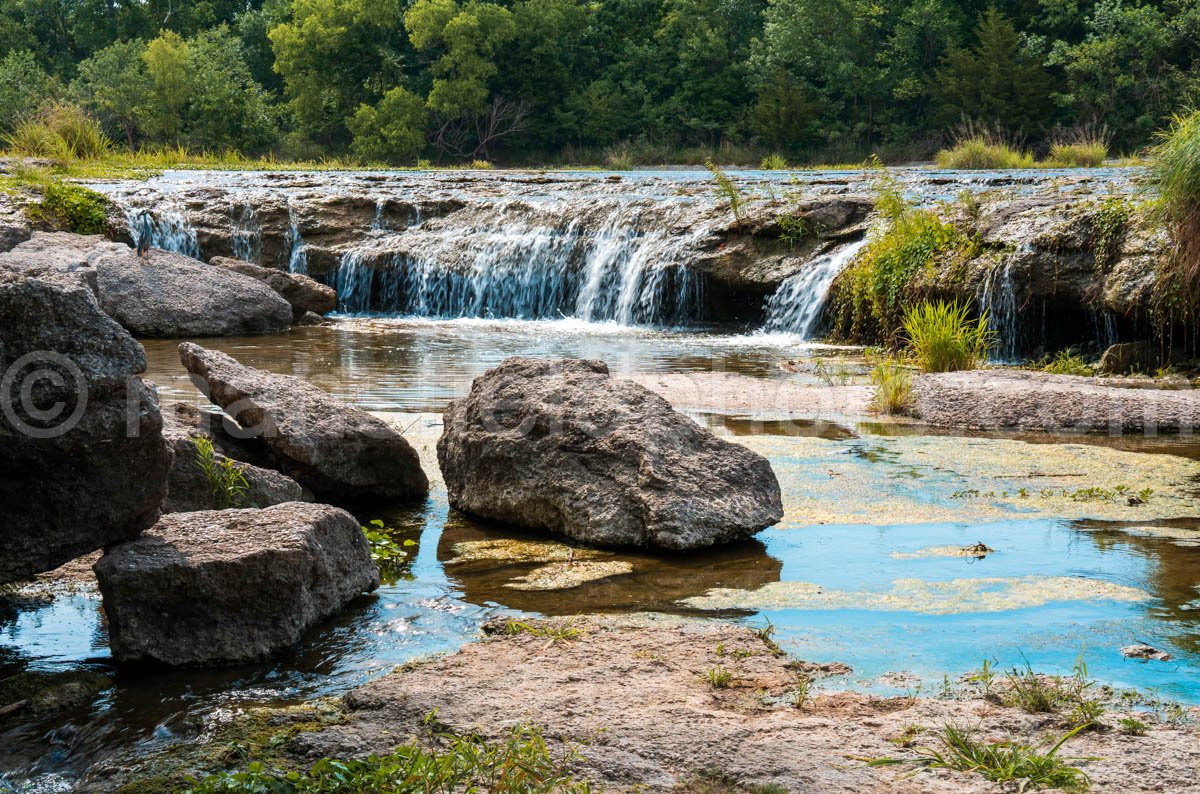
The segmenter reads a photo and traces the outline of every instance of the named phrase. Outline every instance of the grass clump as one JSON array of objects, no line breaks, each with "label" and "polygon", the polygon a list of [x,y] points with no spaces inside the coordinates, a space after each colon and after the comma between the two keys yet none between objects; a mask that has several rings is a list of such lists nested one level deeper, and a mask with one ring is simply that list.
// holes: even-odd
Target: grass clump
[{"label": "grass clump", "polygon": [[349,794],[357,792],[387,792],[396,794],[471,791],[483,791],[501,794],[537,794],[553,792],[589,792],[588,784],[574,781],[568,769],[579,755],[572,749],[561,761],[552,755],[540,728],[518,724],[499,742],[488,742],[474,735],[459,735],[443,730],[433,732],[427,746],[415,741],[399,747],[389,754],[359,759],[322,759],[305,771],[274,769],[255,761],[242,770],[209,776],[186,789],[192,794],[221,794],[270,792],[276,794]]},{"label": "grass clump", "polygon": [[783,155],[777,153],[773,153],[765,156],[762,160],[760,166],[761,170],[786,170],[788,167],[788,163]]},{"label": "grass clump", "polygon": [[1104,141],[1097,141],[1070,143],[1052,143],[1046,165],[1062,168],[1093,168],[1101,166],[1104,162],[1108,155],[1108,146]]},{"label": "grass clump", "polygon": [[1072,348],[1057,351],[1053,356],[1043,359],[1040,365],[1041,370],[1050,374],[1085,376],[1092,376],[1094,372],[1088,362]]},{"label": "grass clump", "polygon": [[1132,736],[1145,736],[1149,726],[1140,720],[1131,717],[1121,718],[1118,722],[1118,729],[1123,735]]},{"label": "grass clump", "polygon": [[720,665],[711,668],[707,668],[701,676],[713,689],[724,689],[729,687],[733,681],[733,676],[732,672]]},{"label": "grass clump", "polygon": [[1063,745],[1082,729],[1075,728],[1060,738],[1047,750],[1012,740],[996,742],[980,741],[970,729],[946,723],[936,732],[939,748],[922,748],[917,751],[928,766],[978,774],[990,781],[999,783],[1020,782],[1027,786],[1075,791],[1086,789],[1090,783],[1086,774],[1070,763],[1076,759],[1065,759],[1058,754]]},{"label": "grass clump", "polygon": [[548,639],[551,644],[560,641],[570,641],[580,638],[583,634],[582,630],[572,624],[558,625],[538,625],[514,619],[509,619],[502,625],[497,633],[508,636],[526,634],[536,637]]},{"label": "grass clump", "polygon": [[922,302],[906,310],[903,320],[904,335],[919,369],[923,372],[949,372],[980,367],[986,360],[994,341],[994,333],[989,330],[987,312],[974,319],[970,318],[968,306],[954,302]]},{"label": "grass clump", "polygon": [[955,170],[1012,169],[1031,168],[1035,165],[1033,156],[1028,152],[1019,150],[1001,142],[990,142],[985,136],[980,135],[959,140],[952,148],[939,151],[936,156],[937,165],[941,168]]},{"label": "grass clump", "polygon": [[871,373],[871,382],[876,387],[870,404],[873,411],[890,415],[901,414],[907,411],[911,402],[912,382],[910,369],[901,362],[894,359],[887,359],[876,364]]},{"label": "grass clump", "polygon": [[18,122],[11,133],[7,136],[6,143],[10,150],[19,155],[60,160],[93,160],[103,157],[112,149],[112,143],[98,123],[77,106],[65,103],[52,103]]},{"label": "grass clump", "polygon": [[[1192,352],[1200,350],[1200,109],[1176,116],[1152,151],[1151,175],[1160,195],[1160,212],[1170,231],[1173,245],[1171,252],[1159,263],[1153,297],[1153,307],[1156,321],[1169,347],[1176,343]],[[1176,331],[1181,333],[1182,339],[1173,338]]]},{"label": "grass clump", "polygon": [[25,212],[32,222],[80,234],[105,234],[108,229],[108,218],[109,200],[101,194],[80,185],[54,180],[43,186],[41,202],[27,205]]},{"label": "grass clump", "polygon": [[717,194],[727,200],[736,224],[740,225],[742,221],[742,208],[744,201],[741,191],[733,180],[725,173],[723,169],[711,160],[705,161],[705,166],[712,175]]},{"label": "grass clump", "polygon": [[196,454],[196,464],[207,480],[213,500],[218,509],[231,509],[241,507],[249,486],[242,467],[231,459],[222,457],[218,460],[212,439],[206,436],[199,436],[192,439]]}]

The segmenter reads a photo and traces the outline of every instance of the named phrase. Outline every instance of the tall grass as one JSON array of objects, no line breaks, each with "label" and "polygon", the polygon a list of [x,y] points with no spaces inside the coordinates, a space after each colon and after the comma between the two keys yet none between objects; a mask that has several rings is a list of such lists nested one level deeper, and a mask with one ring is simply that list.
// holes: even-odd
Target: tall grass
[{"label": "tall grass", "polygon": [[1069,128],[1056,128],[1049,137],[1049,156],[1044,165],[1055,167],[1086,168],[1098,167],[1103,164],[1108,155],[1112,134],[1106,125],[1081,123]]},{"label": "tall grass", "polygon": [[994,333],[989,330],[987,312],[975,319],[971,319],[968,306],[957,302],[929,301],[908,308],[904,313],[903,327],[908,346],[911,350],[918,367],[923,372],[947,372],[977,368],[986,362],[988,354],[994,343]]},{"label": "tall grass", "polygon": [[785,170],[789,167],[786,158],[782,155],[777,153],[773,153],[764,157],[761,162],[760,167],[763,170]]},{"label": "tall grass", "polygon": [[909,408],[911,400],[912,382],[910,371],[903,363],[893,359],[887,359],[876,364],[871,373],[871,381],[876,388],[871,400],[871,408],[877,412],[891,415],[903,413]]},{"label": "tall grass", "polygon": [[1160,134],[1158,143],[1152,150],[1151,174],[1159,193],[1161,213],[1170,229],[1173,245],[1171,254],[1160,264],[1154,292],[1154,306],[1156,318],[1168,337],[1177,326],[1183,330],[1183,345],[1193,351],[1200,350],[1200,109],[1175,116],[1168,130]]},{"label": "tall grass", "polygon": [[112,143],[98,123],[77,106],[65,103],[53,103],[43,107],[33,115],[19,121],[6,140],[8,147],[15,152],[24,156],[48,158],[59,160],[94,160],[104,156],[112,149]]},{"label": "tall grass", "polygon": [[939,151],[936,156],[938,166],[945,169],[963,170],[1006,169],[1031,168],[1036,164],[1031,153],[1011,147],[1006,143],[990,142],[982,136],[959,140],[953,147]]},{"label": "tall grass", "polygon": [[716,193],[727,200],[736,225],[740,225],[742,221],[742,209],[744,198],[740,189],[734,181],[724,172],[722,168],[709,159],[705,165],[713,177]]}]

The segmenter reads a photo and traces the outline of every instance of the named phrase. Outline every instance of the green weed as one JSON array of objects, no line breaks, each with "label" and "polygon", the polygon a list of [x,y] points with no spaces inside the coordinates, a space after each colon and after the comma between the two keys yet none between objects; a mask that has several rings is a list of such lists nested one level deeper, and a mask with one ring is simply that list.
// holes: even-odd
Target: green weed
[{"label": "green weed", "polygon": [[929,766],[979,774],[989,781],[1003,783],[1020,781],[1026,785],[1074,791],[1086,789],[1089,784],[1087,775],[1070,763],[1078,759],[1064,759],[1057,754],[1063,745],[1082,729],[1077,728],[1068,732],[1046,750],[1012,740],[993,742],[978,740],[972,730],[951,724],[944,724],[935,735],[940,746],[936,748],[922,748],[917,751]]},{"label": "green weed", "polygon": [[199,436],[192,439],[196,454],[196,464],[208,482],[211,494],[218,509],[229,509],[241,507],[249,486],[242,467],[232,459],[222,457],[218,461],[212,439],[206,436]]},{"label": "green weed", "polygon": [[971,319],[967,305],[939,301],[925,302],[909,308],[904,314],[903,327],[907,343],[921,372],[947,372],[977,368],[986,362],[988,354],[994,343],[994,333],[989,330],[986,310],[979,318]]},{"label": "green weed", "polygon": [[735,221],[739,226],[742,222],[742,210],[744,198],[739,188],[720,167],[710,159],[704,164],[713,177],[716,192],[727,201]]},{"label": "green weed", "polygon": [[952,148],[939,151],[936,156],[936,162],[940,168],[956,170],[1010,169],[1031,168],[1035,165],[1033,156],[1028,152],[1019,150],[1000,142],[991,142],[982,135],[959,140]]},{"label": "green weed", "polygon": [[1060,350],[1051,357],[1048,357],[1041,362],[1040,367],[1042,371],[1053,374],[1066,375],[1089,376],[1094,374],[1093,370],[1083,357],[1077,354],[1074,349]]},{"label": "green weed", "polygon": [[729,687],[733,681],[734,676],[732,672],[720,665],[710,668],[706,668],[701,677],[705,681],[714,689],[724,689]]},{"label": "green weed", "polygon": [[876,364],[871,374],[872,384],[876,387],[871,402],[872,409],[880,413],[892,415],[907,412],[911,403],[912,381],[910,370],[902,363],[894,359],[887,359]]},{"label": "green weed", "polygon": [[763,158],[760,166],[762,170],[787,170],[788,164],[783,155],[776,153],[772,153]]}]

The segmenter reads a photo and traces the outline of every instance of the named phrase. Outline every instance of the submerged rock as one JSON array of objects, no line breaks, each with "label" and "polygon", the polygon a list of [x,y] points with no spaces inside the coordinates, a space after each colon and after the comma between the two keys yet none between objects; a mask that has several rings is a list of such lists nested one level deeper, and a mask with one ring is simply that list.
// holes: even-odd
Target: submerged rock
[{"label": "submerged rock", "polygon": [[1174,658],[1171,654],[1148,645],[1140,643],[1122,647],[1119,650],[1124,657],[1145,660],[1168,661]]},{"label": "submerged rock", "polygon": [[744,447],[721,440],[671,408],[666,401],[637,384],[610,378],[604,362],[572,360],[543,361],[512,357],[474,381],[469,396],[450,403],[437,453],[452,506],[467,513],[512,524],[548,530],[581,542],[603,546],[646,546],[673,549],[698,548],[745,538],[783,518],[780,488],[767,460]]},{"label": "submerged rock", "polygon": [[290,273],[273,268],[262,267],[239,259],[218,256],[209,260],[210,264],[256,279],[264,283],[289,302],[293,309],[293,322],[298,322],[310,313],[321,317],[335,308],[337,301],[336,290],[302,274]]},{"label": "submerged rock", "polygon": [[282,471],[321,497],[337,500],[402,499],[424,496],[428,491],[428,480],[421,468],[418,454],[405,438],[380,419],[341,402],[316,387],[294,377],[276,375],[241,365],[233,357],[189,343],[180,344],[180,359],[209,399],[225,409],[243,428],[256,435],[277,458]]},{"label": "submerged rock", "polygon": [[88,278],[43,264],[26,266],[16,273],[7,266],[15,257],[9,252],[0,268],[0,455],[0,583],[21,579],[56,567],[103,546],[135,537],[156,521],[165,492],[171,454],[161,434],[162,421],[154,392],[137,376],[147,368],[144,350],[115,322],[100,310]]},{"label": "submerged rock", "polygon": [[379,586],[379,573],[358,522],[347,512],[327,505],[290,503],[259,510],[234,510],[179,513],[166,516],[140,538],[111,548],[95,565],[109,627],[112,652],[119,661],[154,661],[176,666],[234,664],[260,660],[294,644],[306,630],[341,610],[352,599]]},{"label": "submerged rock", "polygon": [[210,482],[200,465],[200,453],[195,441],[207,437],[214,445],[212,460],[219,466],[232,459],[245,480],[244,490],[236,497],[234,507],[266,507],[282,503],[311,500],[311,496],[296,482],[282,473],[231,458],[216,449],[216,441],[207,436],[189,421],[190,413],[177,411],[178,404],[166,406],[163,411],[164,423],[163,434],[174,451],[174,462],[171,468],[167,497],[163,505],[163,513],[189,512],[224,508],[214,493]]},{"label": "submerged rock", "polygon": [[99,299],[102,309],[133,334],[146,337],[215,336],[277,332],[288,329],[293,314],[290,305],[270,287],[249,276],[219,270],[184,255],[153,249],[143,258],[127,245],[104,241],[101,237],[59,233],[36,233],[5,256],[4,262],[26,260],[69,270],[89,269],[95,273]]}]

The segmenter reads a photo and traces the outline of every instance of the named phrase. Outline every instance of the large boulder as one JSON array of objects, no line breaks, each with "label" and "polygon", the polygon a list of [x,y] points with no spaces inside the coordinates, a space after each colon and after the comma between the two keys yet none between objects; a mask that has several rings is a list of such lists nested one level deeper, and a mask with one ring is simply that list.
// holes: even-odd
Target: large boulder
[{"label": "large boulder", "polygon": [[721,440],[672,408],[665,400],[639,385],[611,378],[603,361],[510,359],[475,380],[468,396],[449,404],[437,450],[452,506],[466,513],[511,524],[547,530],[590,545],[691,549],[742,539],[779,521],[783,515],[779,485],[767,460],[744,447]]},{"label": "large boulder", "polygon": [[337,303],[337,295],[335,290],[303,274],[289,273],[279,269],[258,266],[239,259],[218,256],[210,259],[210,264],[237,273],[254,278],[264,283],[286,300],[291,305],[293,312],[293,322],[298,321],[310,312],[322,316],[333,310]]},{"label": "large boulder", "polygon": [[0,584],[56,568],[66,562],[107,545],[134,537],[157,520],[172,456],[161,434],[162,422],[154,392],[137,376],[147,368],[144,350],[119,325],[101,311],[86,274],[69,273],[52,266],[11,268],[0,262],[0,547]]},{"label": "large boulder", "polygon": [[219,336],[279,332],[291,326],[292,308],[277,292],[257,279],[212,267],[189,256],[155,249],[142,258],[131,247],[93,236],[39,232],[0,259],[37,262],[69,270],[88,268],[94,270],[102,309],[137,337]]},{"label": "large boulder", "polygon": [[235,664],[263,659],[296,643],[306,630],[344,608],[354,598],[379,586],[379,571],[371,559],[369,545],[357,521],[347,512],[325,505],[289,503],[266,508],[169,514],[138,539],[111,548],[94,566],[102,595],[113,655],[120,661],[153,661],[177,666]]},{"label": "large boulder", "polygon": [[[162,509],[164,513],[189,512],[237,507],[266,507],[287,502],[310,501],[311,497],[298,483],[278,471],[257,466],[220,452],[221,436],[214,437],[202,431],[197,420],[203,415],[184,404],[166,405],[163,410],[164,425],[163,434],[174,451],[174,461],[170,472],[167,497]],[[212,484],[202,468],[200,451],[196,442],[206,438],[213,446],[211,458],[216,467],[231,464],[240,470],[245,482],[243,491],[237,495],[232,505],[222,501],[214,491]]]},{"label": "large boulder", "polygon": [[430,488],[416,451],[404,437],[380,419],[341,402],[312,385],[295,377],[276,375],[241,365],[228,355],[185,342],[179,346],[182,364],[194,376],[193,380],[211,401],[224,408],[241,427],[257,435],[278,460],[281,470],[320,497],[338,501],[405,499],[424,496]]}]

